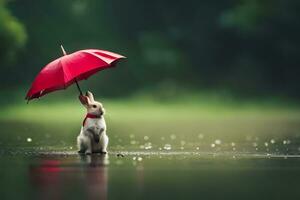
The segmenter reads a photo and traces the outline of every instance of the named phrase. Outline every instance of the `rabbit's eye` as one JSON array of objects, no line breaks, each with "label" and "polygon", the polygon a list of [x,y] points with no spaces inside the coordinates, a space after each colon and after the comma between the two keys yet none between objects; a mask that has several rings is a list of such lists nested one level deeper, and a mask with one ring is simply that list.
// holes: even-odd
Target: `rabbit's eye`
[{"label": "rabbit's eye", "polygon": [[96,105],[92,105],[93,108],[97,108],[97,106]]}]

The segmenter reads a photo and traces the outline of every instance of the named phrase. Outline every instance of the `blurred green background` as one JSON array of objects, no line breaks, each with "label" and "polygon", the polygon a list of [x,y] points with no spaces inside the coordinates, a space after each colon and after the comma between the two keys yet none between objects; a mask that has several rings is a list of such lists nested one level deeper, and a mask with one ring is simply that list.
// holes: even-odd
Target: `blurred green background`
[{"label": "blurred green background", "polygon": [[299,99],[299,53],[298,48],[300,41],[299,36],[300,32],[299,15],[300,2],[295,0],[194,0],[185,1],[157,0],[150,1],[130,0],[126,1],[116,0],[56,0],[42,1],[34,0],[22,1],[12,0],[8,1],[0,0],[0,33],[1,91],[8,90],[20,90],[24,93],[39,70],[50,61],[62,55],[58,45],[63,44],[68,53],[85,48],[97,48],[111,50],[127,56],[128,60],[115,70],[103,73],[87,83],[88,87],[105,97],[123,97],[146,89],[160,91],[165,94],[175,92],[179,89],[197,91],[217,91],[232,95],[252,97],[257,96],[276,96]]},{"label": "blurred green background", "polygon": [[[99,0],[0,0],[0,193],[1,199],[108,199],[228,199],[299,199],[300,108],[299,50],[300,42],[300,0]],[[83,90],[92,90],[96,100],[102,101],[106,110],[107,133],[110,139],[109,148],[109,161],[98,155],[81,157],[77,154],[76,140],[86,111],[79,101],[76,86],[70,86],[67,90],[55,92],[26,104],[25,95],[36,75],[47,63],[62,55],[60,48],[61,43],[68,53],[87,48],[105,49],[124,55],[127,59],[120,62],[116,68],[102,71],[80,84]],[[126,157],[116,157],[120,151]]]},{"label": "blurred green background", "polygon": [[[299,60],[298,50],[300,29],[299,16],[300,2],[295,0],[176,0],[154,0],[150,1],[132,0],[51,0],[47,1],[29,0],[25,1],[11,0],[0,0],[0,68],[1,110],[0,123],[3,128],[1,138],[2,144],[9,145],[74,145],[85,111],[78,101],[76,87],[72,86],[65,91],[52,93],[27,105],[24,99],[25,95],[36,75],[45,64],[62,55],[59,45],[63,44],[68,53],[85,48],[99,48],[119,53],[127,57],[126,61],[120,62],[116,68],[100,72],[86,81],[79,82],[83,89],[93,91],[97,99],[104,103],[107,110],[107,120],[111,138],[111,147],[120,148],[128,144],[138,148],[144,146],[144,137],[156,138],[151,142],[157,144],[157,148],[172,142],[179,147],[188,144],[188,140],[195,143],[191,148],[196,148],[203,140],[195,142],[194,138],[206,139],[204,147],[209,148],[216,139],[228,140],[228,144],[235,141],[249,141],[245,138],[268,138],[260,143],[266,148],[264,143],[272,138],[290,137],[295,138],[299,137],[300,118],[299,101],[300,97]],[[33,139],[31,143],[26,142],[28,137]],[[178,139],[176,143],[172,134]]]}]

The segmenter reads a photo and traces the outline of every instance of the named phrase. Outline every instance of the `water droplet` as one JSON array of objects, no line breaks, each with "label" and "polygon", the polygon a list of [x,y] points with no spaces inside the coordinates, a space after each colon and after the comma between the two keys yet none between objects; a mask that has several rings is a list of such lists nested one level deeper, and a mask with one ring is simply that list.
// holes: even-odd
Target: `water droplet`
[{"label": "water droplet", "polygon": [[142,157],[138,157],[137,159],[140,163],[143,159]]},{"label": "water droplet", "polygon": [[74,148],[71,146],[68,148],[72,150]]},{"label": "water droplet", "polygon": [[267,148],[269,144],[268,143],[268,142],[265,142],[264,144]]},{"label": "water droplet", "polygon": [[149,143],[145,143],[144,147],[147,151],[147,149],[151,149],[152,147],[152,146],[151,142],[147,142]]},{"label": "water droplet", "polygon": [[32,140],[29,136],[27,139],[27,142],[32,142]]},{"label": "water droplet", "polygon": [[214,142],[213,144],[212,142],[211,147],[214,148],[215,146]]},{"label": "water droplet", "polygon": [[199,150],[199,147],[196,147],[196,150]]},{"label": "water droplet", "polygon": [[198,137],[199,139],[203,139],[204,137],[204,135],[203,134],[199,134]]},{"label": "water droplet", "polygon": [[220,145],[221,144],[221,140],[220,139],[216,139],[218,140],[215,140],[215,144]]},{"label": "water droplet", "polygon": [[133,160],[136,160],[136,157],[134,155]]},{"label": "water droplet", "polygon": [[144,140],[147,140],[145,141],[149,140],[149,137],[148,136],[144,136]]},{"label": "water droplet", "polygon": [[236,146],[236,145],[233,141],[231,144],[232,147]]},{"label": "water droplet", "polygon": [[253,147],[257,147],[259,145],[255,142],[252,143]]},{"label": "water droplet", "polygon": [[183,139],[180,143],[183,147],[186,143]]},{"label": "water droplet", "polygon": [[171,150],[171,145],[169,144],[165,144],[163,148],[166,150]]},{"label": "water droplet", "polygon": [[169,137],[173,140],[177,139],[176,138],[176,135],[174,134],[173,134]]},{"label": "water droplet", "polygon": [[137,143],[135,142],[137,141],[133,140],[129,142],[133,145]]},{"label": "water droplet", "polygon": [[233,147],[233,151],[237,150],[235,149],[237,148]]},{"label": "water droplet", "polygon": [[276,141],[273,139],[271,139],[270,142],[272,144],[274,144]]},{"label": "water droplet", "polygon": [[179,148],[182,150],[184,150],[184,147],[182,146]]}]

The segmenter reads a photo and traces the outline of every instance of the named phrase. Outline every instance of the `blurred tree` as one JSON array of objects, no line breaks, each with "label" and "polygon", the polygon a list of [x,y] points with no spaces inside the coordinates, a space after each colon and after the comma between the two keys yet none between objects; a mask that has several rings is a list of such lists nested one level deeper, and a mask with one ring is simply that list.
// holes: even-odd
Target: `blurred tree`
[{"label": "blurred tree", "polygon": [[1,69],[5,66],[10,62],[15,60],[16,53],[25,45],[26,39],[27,37],[24,26],[10,13],[6,6],[6,2],[4,0],[0,0],[0,54],[0,59]]},{"label": "blurred tree", "polygon": [[[17,85],[28,84],[42,67],[51,60],[61,55],[59,45],[63,43],[68,53],[83,48],[100,48],[118,52],[127,56],[127,61],[113,72],[102,72],[99,76],[91,78],[88,83],[89,87],[97,88],[104,95],[123,95],[150,87],[159,88],[174,88],[178,87],[198,89],[216,89],[229,90],[240,95],[281,95],[300,98],[299,90],[300,88],[299,69],[300,58],[298,54],[300,27],[299,19],[300,1],[296,0],[178,0],[154,0],[150,1],[134,0],[51,0],[47,1],[31,0],[24,1],[12,1],[9,5],[12,11],[26,26],[28,34],[28,44],[25,51],[21,56],[13,71],[14,77],[6,77],[7,81]],[[5,38],[1,44],[11,42],[9,38]],[[9,56],[1,50],[1,55],[8,58]],[[6,8],[2,6],[5,11],[0,13],[8,13]],[[2,45],[7,48],[13,45]],[[18,70],[20,65],[24,70]],[[15,34],[8,34],[10,37]],[[4,24],[10,20],[5,20]]]}]

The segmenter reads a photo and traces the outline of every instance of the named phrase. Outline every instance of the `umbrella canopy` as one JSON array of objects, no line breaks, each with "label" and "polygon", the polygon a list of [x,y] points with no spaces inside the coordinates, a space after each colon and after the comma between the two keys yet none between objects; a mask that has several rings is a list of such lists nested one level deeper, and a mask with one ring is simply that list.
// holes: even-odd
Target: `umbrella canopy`
[{"label": "umbrella canopy", "polygon": [[101,70],[115,66],[115,63],[119,60],[126,57],[121,55],[107,51],[103,50],[93,49],[80,50],[71,54],[66,55],[66,54],[63,48],[62,49],[65,55],[53,61],[45,66],[39,73],[36,77],[29,90],[27,94],[25,99],[29,100],[40,97],[46,94],[56,90],[65,89],[76,81],[79,91],[81,92],[77,81],[81,80],[86,79],[97,72]]}]

